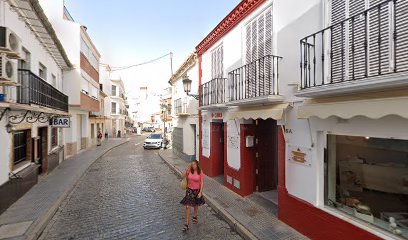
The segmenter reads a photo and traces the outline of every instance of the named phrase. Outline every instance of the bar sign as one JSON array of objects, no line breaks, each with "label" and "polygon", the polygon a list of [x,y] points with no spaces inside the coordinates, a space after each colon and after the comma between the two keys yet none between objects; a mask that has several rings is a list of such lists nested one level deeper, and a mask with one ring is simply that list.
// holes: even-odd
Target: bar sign
[{"label": "bar sign", "polygon": [[51,120],[51,126],[57,128],[70,128],[70,118],[68,117],[53,117]]}]

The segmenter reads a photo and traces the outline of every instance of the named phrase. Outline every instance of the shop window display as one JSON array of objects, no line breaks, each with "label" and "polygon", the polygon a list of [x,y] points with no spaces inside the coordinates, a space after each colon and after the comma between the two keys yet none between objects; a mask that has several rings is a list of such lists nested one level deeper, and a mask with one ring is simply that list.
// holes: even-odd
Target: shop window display
[{"label": "shop window display", "polygon": [[408,140],[387,139],[379,138],[333,135],[328,135],[327,144],[327,149],[325,165],[325,204],[330,207],[334,208],[353,216],[357,220],[366,222],[404,238],[408,240]]}]

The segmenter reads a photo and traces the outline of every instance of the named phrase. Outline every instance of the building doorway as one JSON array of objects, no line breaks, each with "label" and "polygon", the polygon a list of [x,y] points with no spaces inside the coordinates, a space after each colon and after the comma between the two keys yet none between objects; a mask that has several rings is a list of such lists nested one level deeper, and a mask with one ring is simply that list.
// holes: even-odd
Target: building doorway
[{"label": "building doorway", "polygon": [[256,156],[255,157],[256,161],[255,166],[255,187],[256,191],[261,192],[276,190],[277,186],[278,178],[278,154],[277,121],[272,119],[263,120],[261,119],[256,120],[255,135],[255,152]]},{"label": "building doorway", "polygon": [[215,176],[223,175],[224,171],[224,126],[223,122],[211,122],[211,157],[212,175]]},{"label": "building doorway", "polygon": [[46,173],[48,170],[48,150],[47,152],[48,146],[48,127],[38,128],[37,150],[37,161],[40,166],[39,169],[39,174]]},{"label": "building doorway", "polygon": [[94,145],[95,141],[95,130],[93,122],[91,125],[91,136],[92,142]]}]

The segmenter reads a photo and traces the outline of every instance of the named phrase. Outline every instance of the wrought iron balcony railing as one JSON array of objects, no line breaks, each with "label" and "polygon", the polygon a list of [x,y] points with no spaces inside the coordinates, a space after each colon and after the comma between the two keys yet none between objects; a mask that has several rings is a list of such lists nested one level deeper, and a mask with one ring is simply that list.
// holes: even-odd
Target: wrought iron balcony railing
[{"label": "wrought iron balcony railing", "polygon": [[352,16],[304,38],[300,42],[300,47],[301,89],[305,89],[313,87],[351,81],[359,80],[382,75],[408,71],[408,52],[406,47],[408,44],[408,12],[406,11],[408,4],[405,0],[383,0],[383,2],[368,9]]},{"label": "wrought iron balcony railing", "polygon": [[216,78],[212,80],[201,85],[199,89],[199,96],[200,101],[199,102],[200,106],[205,106],[217,104],[221,104],[226,102],[226,93],[227,79],[225,78]]},{"label": "wrought iron balcony railing", "polygon": [[263,57],[239,68],[229,72],[228,84],[229,100],[231,101],[235,101],[271,95],[279,95],[279,63],[282,57],[271,55],[267,55]]},{"label": "wrought iron balcony railing", "polygon": [[18,80],[20,85],[17,89],[17,103],[26,104],[33,104],[67,112],[68,112],[68,96],[64,94],[50,84],[45,81],[30,71],[29,70],[19,69],[18,72]]}]

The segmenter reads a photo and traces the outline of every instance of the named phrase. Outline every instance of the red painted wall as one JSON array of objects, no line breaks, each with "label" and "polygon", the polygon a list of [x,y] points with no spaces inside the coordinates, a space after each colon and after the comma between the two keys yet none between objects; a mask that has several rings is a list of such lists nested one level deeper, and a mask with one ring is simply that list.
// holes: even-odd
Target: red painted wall
[{"label": "red painted wall", "polygon": [[286,189],[285,174],[285,141],[282,129],[279,126],[278,137],[279,170],[278,185],[278,201],[279,205],[278,214],[279,219],[303,234],[312,239],[323,240],[343,240],[347,239],[354,240],[379,240],[380,238],[357,227],[330,214],[317,208],[310,204],[289,194]]},{"label": "red painted wall", "polygon": [[[226,188],[227,187],[238,194],[242,196],[246,196],[254,192],[255,174],[255,150],[253,147],[249,148],[245,148],[245,137],[249,135],[254,136],[255,132],[255,124],[240,124],[240,131],[241,167],[238,171],[229,167],[225,157],[225,168],[224,170],[225,174],[224,179]],[[237,179],[240,183],[240,189],[238,189],[232,184],[227,183],[227,179],[226,175],[231,176],[233,179]]]},{"label": "red painted wall", "polygon": [[99,83],[99,74],[98,70],[97,70],[91,65],[89,61],[81,51],[80,56],[80,65],[81,69],[83,69],[92,79],[98,83]]}]

